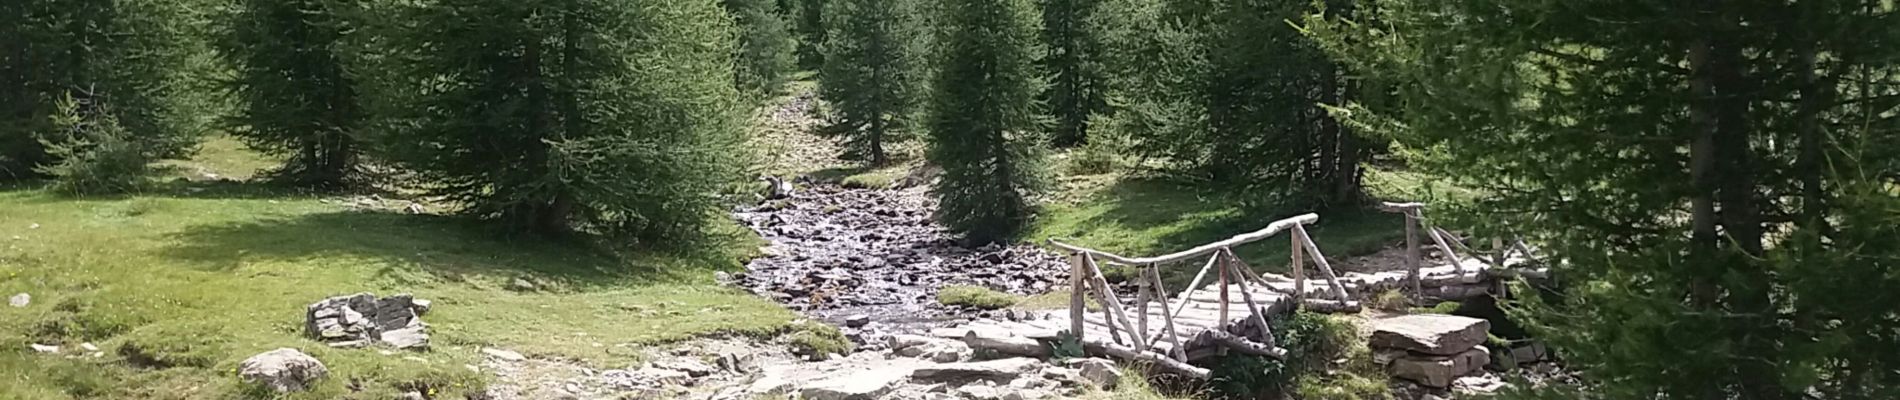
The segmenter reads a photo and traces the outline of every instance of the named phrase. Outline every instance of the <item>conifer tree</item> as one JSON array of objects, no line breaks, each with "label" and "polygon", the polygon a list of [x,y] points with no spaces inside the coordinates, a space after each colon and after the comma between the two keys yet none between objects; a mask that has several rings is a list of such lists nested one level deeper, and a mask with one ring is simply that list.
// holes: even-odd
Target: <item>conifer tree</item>
[{"label": "conifer tree", "polygon": [[933,86],[928,128],[931,139],[929,159],[944,170],[934,192],[940,200],[939,218],[952,229],[963,234],[971,245],[1010,239],[1029,224],[1034,210],[1029,197],[1041,187],[1041,158],[1046,139],[1043,105],[1037,99],[1047,87],[1037,65],[1041,40],[1037,34],[1041,20],[1033,0],[954,0],[941,3],[943,31],[939,45],[939,68]]},{"label": "conifer tree", "polygon": [[725,0],[721,3],[736,21],[739,34],[737,59],[740,64],[737,73],[737,85],[745,95],[763,98],[780,93],[796,66],[796,50],[797,42],[784,15],[780,13],[776,0]]},{"label": "conifer tree", "polygon": [[913,0],[831,0],[825,10],[827,29],[823,66],[820,70],[820,93],[836,110],[836,118],[823,130],[826,135],[842,138],[845,144],[845,158],[863,160],[875,166],[888,164],[888,145],[908,139],[927,78],[924,74],[926,32],[922,30],[917,2]]},{"label": "conifer tree", "polygon": [[1334,122],[1324,106],[1340,104],[1353,96],[1353,87],[1331,58],[1286,22],[1301,17],[1315,6],[1307,2],[1253,1],[1183,1],[1107,0],[1116,14],[1130,13],[1121,28],[1104,28],[1113,53],[1108,66],[1115,78],[1110,89],[1115,108],[1109,124],[1132,139],[1133,150],[1148,158],[1168,161],[1173,173],[1249,192],[1250,198],[1307,209],[1358,205],[1361,199],[1359,163],[1369,148],[1358,135]]},{"label": "conifer tree", "polygon": [[825,22],[825,9],[832,0],[781,0],[781,9],[791,16],[793,31],[798,37],[797,53],[798,63],[805,68],[816,69],[822,65],[823,47],[827,40],[828,28]]},{"label": "conifer tree", "polygon": [[364,149],[356,135],[363,118],[354,81],[346,69],[342,36],[351,28],[337,0],[241,0],[223,20],[219,41],[221,53],[237,75],[226,83],[227,89],[237,97],[239,105],[228,130],[258,150],[288,156],[286,163],[272,173],[277,179],[293,185],[324,188],[342,188],[358,175],[359,158]]},{"label": "conifer tree", "polygon": [[1561,283],[1550,296],[1523,296],[1512,312],[1596,385],[1550,398],[1657,399],[1868,399],[1900,396],[1900,351],[1895,268],[1900,175],[1891,160],[1900,126],[1891,112],[1900,102],[1900,29],[1893,28],[1900,11],[1892,2],[1473,2],[1449,0],[1362,1],[1354,20],[1315,16],[1305,26],[1359,72],[1397,85],[1398,113],[1352,106],[1349,121],[1397,138],[1415,167],[1486,194],[1465,218],[1487,234],[1520,233],[1530,238]]},{"label": "conifer tree", "polygon": [[413,61],[389,66],[382,79],[403,83],[380,88],[378,105],[390,134],[383,137],[394,158],[418,172],[435,194],[466,205],[467,213],[497,219],[517,231],[559,235],[576,230],[653,239],[695,236],[717,206],[715,192],[737,178],[739,163],[732,162],[740,135],[739,100],[733,81],[733,23],[716,2],[657,0],[437,0],[417,4],[398,18],[401,28],[390,33],[387,57]]},{"label": "conifer tree", "polygon": [[1053,115],[1052,144],[1059,147],[1068,147],[1083,144],[1089,134],[1091,118],[1108,110],[1104,91],[1106,87],[1102,61],[1104,50],[1101,37],[1105,28],[1104,19],[1118,16],[1101,12],[1101,0],[1040,0],[1043,17],[1042,31],[1047,50],[1043,60],[1045,70],[1050,74],[1049,90],[1043,96]]},{"label": "conifer tree", "polygon": [[[0,74],[0,181],[52,176],[65,181],[61,186],[79,191],[91,188],[127,189],[136,185],[149,170],[144,165],[159,158],[183,155],[195,141],[198,104],[188,93],[189,55],[196,42],[186,28],[196,17],[178,2],[123,0],[16,0],[0,2]],[[94,150],[110,147],[112,154],[91,155]]]}]

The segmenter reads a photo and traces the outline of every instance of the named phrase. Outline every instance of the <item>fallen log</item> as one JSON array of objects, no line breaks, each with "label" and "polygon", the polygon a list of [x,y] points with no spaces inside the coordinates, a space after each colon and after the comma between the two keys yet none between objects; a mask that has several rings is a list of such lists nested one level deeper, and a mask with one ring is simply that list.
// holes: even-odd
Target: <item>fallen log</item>
[{"label": "fallen log", "polygon": [[1226,332],[1215,330],[1209,330],[1202,333],[1208,342],[1215,343],[1227,348],[1244,354],[1269,357],[1280,360],[1284,360],[1287,353],[1285,349],[1254,342],[1245,339]]},{"label": "fallen log", "polygon": [[1096,354],[1100,354],[1133,362],[1141,362],[1151,364],[1160,371],[1202,380],[1208,379],[1211,375],[1208,369],[1200,368],[1158,353],[1137,351],[1131,348],[1098,342],[1091,342],[1084,345],[1085,351]]}]

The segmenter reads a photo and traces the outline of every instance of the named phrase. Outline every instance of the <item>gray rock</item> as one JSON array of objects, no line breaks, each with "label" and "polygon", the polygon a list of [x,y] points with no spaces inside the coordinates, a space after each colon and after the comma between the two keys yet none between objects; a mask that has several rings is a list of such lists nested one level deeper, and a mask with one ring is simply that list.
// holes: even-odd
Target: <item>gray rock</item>
[{"label": "gray rock", "polygon": [[1545,345],[1541,342],[1532,342],[1526,345],[1511,348],[1510,353],[1512,357],[1517,364],[1529,364],[1544,360],[1547,356],[1547,350]]},{"label": "gray rock", "polygon": [[911,375],[913,379],[925,382],[964,381],[982,379],[1000,381],[1009,381],[1039,369],[1042,365],[1040,361],[1032,358],[1009,358],[979,362],[950,363],[927,366],[916,369]]},{"label": "gray rock", "polygon": [[1085,383],[1106,390],[1112,390],[1117,386],[1123,377],[1121,370],[1111,361],[1097,358],[1071,360],[1067,366],[1079,369],[1079,374]]},{"label": "gray rock", "polygon": [[425,349],[429,347],[429,336],[426,332],[426,328],[421,326],[406,328],[383,332],[381,335],[381,340],[398,349]]},{"label": "gray rock", "polygon": [[943,363],[957,362],[969,358],[975,351],[964,342],[936,339],[930,339],[925,344],[905,347],[896,351],[895,354],[905,357],[928,359],[934,362]]},{"label": "gray rock", "polygon": [[757,397],[770,397],[783,395],[787,394],[793,383],[781,376],[775,375],[767,375],[754,381],[746,387],[745,393]]},{"label": "gray rock", "polygon": [[870,316],[862,314],[852,315],[845,320],[845,326],[852,328],[859,328],[868,325],[871,321]]},{"label": "gray rock", "polygon": [[886,341],[889,348],[894,351],[944,340],[925,336],[905,334],[891,335],[886,337]]},{"label": "gray rock", "polygon": [[634,375],[651,382],[655,382],[665,385],[684,385],[691,381],[692,375],[684,371],[649,367],[632,372]]},{"label": "gray rock", "polygon": [[959,396],[964,399],[975,400],[1000,400],[1001,396],[999,392],[996,388],[985,385],[971,385],[958,388],[956,391]]},{"label": "gray rock", "polygon": [[526,360],[526,357],[517,352],[501,349],[484,347],[480,351],[487,356],[504,361],[514,362],[518,362]]},{"label": "gray rock", "polygon": [[80,348],[87,352],[95,352],[100,351],[100,348],[93,344],[94,343],[87,342],[80,344]]},{"label": "gray rock", "polygon": [[48,353],[50,354],[59,353],[61,349],[59,346],[34,344],[29,344],[29,347],[34,351],[40,353]]},{"label": "gray rock", "polygon": [[1373,321],[1374,331],[1370,339],[1370,346],[1374,348],[1400,349],[1432,355],[1454,355],[1461,354],[1484,342],[1488,335],[1489,322],[1482,319],[1445,315],[1418,314]]},{"label": "gray rock", "polygon": [[1428,356],[1414,355],[1394,360],[1388,367],[1388,371],[1392,376],[1409,380],[1425,386],[1437,388],[1449,388],[1455,379],[1480,370],[1490,361],[1490,352],[1482,346],[1477,346],[1472,349],[1458,355],[1446,356]]},{"label": "gray rock", "polygon": [[652,366],[656,368],[683,372],[694,378],[707,376],[718,372],[718,369],[697,360],[686,358],[688,359],[678,359],[666,360],[654,362]]},{"label": "gray rock", "polygon": [[396,398],[399,400],[428,400],[422,393],[418,392],[410,391],[412,392],[405,392],[401,394]]},{"label": "gray rock", "polygon": [[807,400],[867,400],[879,398],[891,391],[909,375],[911,371],[900,369],[875,369],[824,379],[807,384],[799,389],[800,397]]},{"label": "gray rock", "polygon": [[1035,389],[1023,389],[1021,390],[1012,390],[1002,396],[1000,400],[1039,400],[1053,396],[1053,394],[1046,391]]},{"label": "gray rock", "polygon": [[31,295],[27,293],[20,293],[9,297],[9,305],[16,308],[29,306],[31,302]]},{"label": "gray rock", "polygon": [[728,371],[742,373],[751,372],[754,363],[752,355],[740,355],[727,353],[720,356],[715,360],[716,365],[720,368]]},{"label": "gray rock", "polygon": [[310,384],[327,376],[327,368],[318,360],[298,350],[289,348],[281,348],[253,356],[243,361],[239,368],[239,374],[242,379],[253,384],[261,385],[279,393],[285,393],[306,390]]},{"label": "gray rock", "polygon": [[530,292],[537,290],[537,285],[531,281],[521,278],[513,278],[509,284],[508,289],[516,291]]}]

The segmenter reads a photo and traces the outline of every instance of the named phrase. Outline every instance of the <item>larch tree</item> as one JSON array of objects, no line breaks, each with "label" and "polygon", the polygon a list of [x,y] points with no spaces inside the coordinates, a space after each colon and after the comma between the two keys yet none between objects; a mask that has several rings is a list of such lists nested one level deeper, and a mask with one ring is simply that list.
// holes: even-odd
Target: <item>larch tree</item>
[{"label": "larch tree", "polygon": [[1396,85],[1398,113],[1348,106],[1348,122],[1395,137],[1415,166],[1488,194],[1462,214],[1488,234],[1523,234],[1554,262],[1555,296],[1522,298],[1512,310],[1596,385],[1558,398],[1653,399],[1867,399],[1900,397],[1900,320],[1894,317],[1900,255],[1900,170],[1894,162],[1900,102],[1900,12],[1891,1],[1473,2],[1449,0],[1385,0],[1360,3],[1361,18],[1310,17],[1305,27],[1357,71]]},{"label": "larch tree", "polygon": [[1359,134],[1343,127],[1329,115],[1327,106],[1341,104],[1353,95],[1353,84],[1332,59],[1288,22],[1314,10],[1313,3],[1245,0],[1105,0],[1108,13],[1127,19],[1106,25],[1102,34],[1111,54],[1106,61],[1109,72],[1110,130],[1126,136],[1134,153],[1165,163],[1173,174],[1253,194],[1247,198],[1305,209],[1359,206],[1363,200],[1361,163],[1370,146],[1362,145]]},{"label": "larch tree", "polygon": [[820,95],[832,105],[836,116],[820,133],[843,139],[846,159],[863,160],[876,167],[889,163],[888,146],[909,139],[926,88],[924,70],[927,32],[922,29],[917,2],[912,0],[831,0],[824,11],[828,31],[823,49],[823,65],[819,71]]},{"label": "larch tree", "polygon": [[217,41],[222,55],[236,75],[225,83],[239,105],[234,116],[228,121],[228,131],[262,152],[288,156],[285,164],[272,173],[277,180],[299,186],[336,189],[349,186],[360,177],[359,163],[364,147],[356,135],[364,118],[355,83],[346,66],[344,35],[352,29],[345,15],[347,4],[333,0],[241,0],[219,21],[222,28]]},{"label": "larch tree", "polygon": [[149,175],[151,161],[185,154],[196,141],[201,103],[192,95],[189,64],[197,42],[189,29],[196,17],[183,3],[127,0],[13,0],[0,5],[0,181],[53,177],[59,190],[77,193],[108,193],[132,190]]},{"label": "larch tree", "polygon": [[930,161],[944,169],[934,192],[940,201],[939,218],[950,228],[963,234],[968,243],[979,244],[1007,240],[1020,233],[1031,221],[1034,209],[1029,197],[1042,186],[1042,165],[1047,122],[1039,97],[1047,87],[1037,61],[1042,53],[1038,33],[1041,20],[1033,0],[953,0],[940,4],[942,15],[938,55],[939,63],[929,108]]},{"label": "larch tree", "polygon": [[735,20],[738,28],[737,60],[739,64],[736,77],[738,86],[744,94],[762,99],[780,93],[796,67],[796,51],[797,41],[785,16],[781,13],[775,0],[724,0],[722,4]]},{"label": "larch tree", "polygon": [[378,86],[379,137],[394,158],[418,173],[432,193],[466,206],[468,213],[501,221],[513,231],[557,235],[579,231],[651,240],[696,236],[717,209],[717,191],[737,178],[742,163],[731,162],[741,136],[740,101],[734,85],[733,23],[716,2],[656,0],[438,0],[412,4],[396,14],[383,57],[406,61],[386,64],[379,80],[397,83]]}]

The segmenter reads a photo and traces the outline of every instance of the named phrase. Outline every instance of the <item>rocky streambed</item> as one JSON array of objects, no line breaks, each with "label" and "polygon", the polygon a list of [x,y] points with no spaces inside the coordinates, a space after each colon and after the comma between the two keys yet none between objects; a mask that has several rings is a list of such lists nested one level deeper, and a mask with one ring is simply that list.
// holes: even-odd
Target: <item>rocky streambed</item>
[{"label": "rocky streambed", "polygon": [[766,201],[735,216],[770,242],[765,255],[748,263],[748,271],[732,278],[736,284],[820,320],[844,326],[887,332],[915,332],[973,315],[973,311],[940,306],[935,299],[938,289],[950,285],[975,285],[1015,294],[1036,294],[1052,290],[1065,279],[1067,266],[1061,256],[1029,245],[967,247],[931,217],[937,204],[923,188],[887,189],[849,189],[829,183],[804,184],[788,198]]}]

